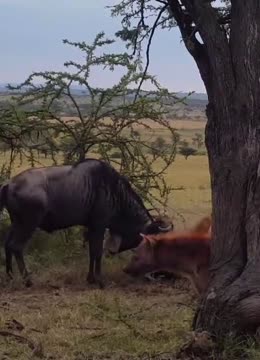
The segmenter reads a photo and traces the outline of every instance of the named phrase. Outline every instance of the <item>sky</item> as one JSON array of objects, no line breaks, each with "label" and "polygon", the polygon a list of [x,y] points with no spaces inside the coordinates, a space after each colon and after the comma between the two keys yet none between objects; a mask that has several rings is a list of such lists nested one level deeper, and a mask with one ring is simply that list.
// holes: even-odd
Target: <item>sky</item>
[{"label": "sky", "polygon": [[[90,44],[98,32],[103,31],[110,37],[120,28],[120,18],[110,18],[110,10],[105,8],[106,5],[112,5],[120,0],[0,0],[0,32],[1,36],[0,65],[0,83],[15,83],[24,81],[28,75],[34,71],[55,70],[61,70],[66,60],[82,60],[81,53],[62,43],[62,39],[66,38],[72,41],[84,41]],[[194,60],[184,48],[178,28],[168,31],[157,31],[152,44],[149,72],[157,77],[160,83],[172,91],[187,91],[206,92]],[[95,72],[93,79],[94,85],[102,87],[111,86],[121,74],[115,72],[109,74],[100,69]],[[118,51],[123,51],[122,45],[117,44],[112,48]]]}]

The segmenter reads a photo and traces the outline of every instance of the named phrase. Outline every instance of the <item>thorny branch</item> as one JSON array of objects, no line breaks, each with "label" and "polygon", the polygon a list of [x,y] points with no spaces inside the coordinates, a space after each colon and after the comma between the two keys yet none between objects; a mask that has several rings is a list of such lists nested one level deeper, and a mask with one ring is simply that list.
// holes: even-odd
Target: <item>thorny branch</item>
[{"label": "thorny branch", "polygon": [[[116,5],[112,6],[112,15],[121,16],[123,29],[116,34],[122,39],[127,42],[127,46],[132,46],[136,51],[137,45],[141,49],[141,45],[147,37],[149,38],[146,47],[146,63],[145,74],[149,66],[149,55],[151,44],[155,31],[159,28],[163,28],[170,29],[177,25],[179,28],[186,47],[195,60],[207,89],[210,97],[210,89],[212,82],[212,68],[216,67],[221,67],[222,78],[218,81],[223,82],[227,76],[229,65],[228,63],[222,64],[219,60],[223,54],[228,55],[228,45],[231,6],[229,0],[222,0],[223,5],[219,6],[213,6],[214,1],[195,0],[145,0],[140,8],[138,0],[127,1],[122,0]],[[217,60],[211,50],[214,46],[212,37],[215,37],[215,32],[221,54]],[[142,18],[151,20],[146,23],[145,29],[141,27],[135,27],[135,23]],[[203,39],[201,43],[197,38],[197,33]],[[157,16],[162,17],[162,21],[158,21]],[[207,27],[207,24],[215,25],[211,28]],[[133,31],[135,36],[131,37]],[[228,56],[223,57],[228,60]],[[211,21],[207,21],[210,17]]]},{"label": "thorny branch", "polygon": [[162,15],[168,6],[169,5],[164,5],[161,10],[160,10],[156,19],[152,27],[148,42],[148,44],[146,50],[146,63],[144,71],[136,93],[135,100],[137,99],[139,93],[146,76],[148,69],[150,61],[150,57],[149,59],[150,53],[150,49],[153,37],[156,29],[158,25],[160,19]]},{"label": "thorny branch", "polygon": [[[20,154],[22,159],[26,156],[32,167],[40,161],[39,152],[50,156],[55,164],[62,161],[67,164],[81,160],[89,154],[103,159],[111,163],[132,182],[137,191],[142,195],[147,202],[158,207],[159,203],[165,207],[172,188],[165,181],[165,172],[174,160],[176,152],[177,139],[174,129],[169,121],[165,119],[169,108],[182,100],[161,87],[154,77],[140,70],[140,58],[126,53],[107,53],[97,54],[100,48],[113,44],[113,40],[107,39],[102,32],[96,36],[93,43],[89,45],[84,42],[77,43],[64,40],[65,44],[72,46],[81,51],[84,56],[83,64],[68,60],[65,65],[70,71],[59,72],[51,71],[33,73],[25,82],[18,86],[9,88],[16,92],[12,104],[12,108],[5,110],[5,121],[10,117],[9,123],[15,125],[11,127],[0,127],[0,139],[10,147],[12,143],[12,165],[16,154]],[[101,66],[107,71],[112,71],[117,67],[123,68],[125,73],[118,82],[112,88],[102,89],[93,87],[90,80],[92,69],[97,66]],[[154,132],[152,124],[156,124],[167,131],[169,139],[167,146],[159,152],[154,151],[153,146]],[[150,83],[153,90],[137,95],[141,89],[143,78]],[[75,93],[73,86],[77,83],[83,94]],[[43,83],[39,86],[34,85],[39,78],[43,79]],[[146,20],[144,16],[141,20],[141,26],[146,27]],[[150,140],[142,136],[144,128],[146,134],[150,134]],[[72,116],[64,116],[64,108]],[[139,84],[138,91],[134,89],[135,84]],[[146,4],[148,0],[143,0],[142,7]],[[159,168],[155,166],[158,161],[161,163]],[[160,15],[156,21],[160,23]],[[165,11],[161,9],[161,14]]]}]

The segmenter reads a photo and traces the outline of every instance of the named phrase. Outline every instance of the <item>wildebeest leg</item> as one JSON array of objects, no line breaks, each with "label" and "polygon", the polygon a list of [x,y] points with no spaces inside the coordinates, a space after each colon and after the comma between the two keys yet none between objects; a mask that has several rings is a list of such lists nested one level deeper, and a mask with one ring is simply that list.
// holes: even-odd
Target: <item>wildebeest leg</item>
[{"label": "wildebeest leg", "polygon": [[102,248],[101,251],[98,251],[96,256],[95,263],[95,278],[100,287],[100,288],[104,288],[104,283],[102,279],[101,269],[102,257],[102,250],[103,252]]},{"label": "wildebeest leg", "polygon": [[9,248],[7,244],[9,241],[8,239],[10,238],[12,229],[11,226],[8,230],[8,231],[5,238],[5,248],[6,266],[6,272],[8,276],[12,279],[13,277],[12,272],[13,274],[12,263],[12,252],[10,248]]},{"label": "wildebeest leg", "polygon": [[[25,281],[26,286],[31,286],[32,283],[29,277],[29,274],[26,268],[24,261],[23,253],[24,247],[35,229],[31,227],[22,226],[19,224],[13,223],[11,226],[10,232],[5,244],[6,254],[14,254],[19,270],[22,276]],[[10,267],[10,263],[6,265]]]},{"label": "wildebeest leg", "polygon": [[87,281],[90,283],[95,283],[94,269],[94,265],[95,261],[94,255],[90,255],[93,253],[92,246],[90,245],[89,238],[89,230],[85,229],[83,234],[84,238],[84,242],[82,243],[87,244],[85,243],[89,242],[89,270],[87,278]]},{"label": "wildebeest leg", "polygon": [[22,276],[25,281],[25,285],[28,287],[32,286],[32,282],[29,276],[29,273],[26,268],[24,260],[23,251],[15,251],[14,254],[18,267],[19,270]]},{"label": "wildebeest leg", "polygon": [[103,243],[105,228],[104,229],[94,230],[89,229],[87,233],[85,233],[85,236],[87,236],[89,244],[89,272],[87,277],[87,281],[90,283],[98,283],[102,289],[104,285],[102,280],[101,269],[101,265],[103,249]]}]

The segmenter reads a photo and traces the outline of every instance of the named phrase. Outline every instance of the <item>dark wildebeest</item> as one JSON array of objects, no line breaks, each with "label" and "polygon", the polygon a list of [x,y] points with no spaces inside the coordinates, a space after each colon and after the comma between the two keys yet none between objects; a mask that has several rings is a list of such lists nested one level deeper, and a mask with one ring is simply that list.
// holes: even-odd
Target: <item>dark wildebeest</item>
[{"label": "dark wildebeest", "polygon": [[167,234],[149,235],[143,235],[143,239],[137,248],[129,263],[123,270],[128,274],[134,276],[143,275],[150,272],[159,271],[166,271],[171,272],[179,277],[184,277],[190,280],[196,292],[200,294],[206,290],[208,284],[209,276],[210,246],[210,235],[206,233],[184,232],[185,233],[169,232]]},{"label": "dark wildebeest", "polygon": [[0,206],[1,210],[5,207],[9,213],[11,221],[11,226],[5,241],[6,263],[6,271],[11,277],[12,271],[12,255],[14,255],[20,272],[25,279],[28,287],[31,283],[24,261],[22,250],[36,228],[51,232],[77,225],[85,226],[87,229],[84,235],[88,240],[90,260],[89,265],[89,271],[87,279],[89,283],[97,283],[102,287],[101,270],[101,262],[105,229],[108,228],[113,236],[120,238],[119,252],[134,248],[138,245],[141,240],[140,232],[149,233],[156,233],[169,230],[173,227],[163,227],[163,223],[155,222],[145,207],[141,199],[133,189],[127,179],[119,174],[114,168],[102,161],[94,159],[87,159],[74,165],[42,167],[25,170],[1,186],[0,191]]}]

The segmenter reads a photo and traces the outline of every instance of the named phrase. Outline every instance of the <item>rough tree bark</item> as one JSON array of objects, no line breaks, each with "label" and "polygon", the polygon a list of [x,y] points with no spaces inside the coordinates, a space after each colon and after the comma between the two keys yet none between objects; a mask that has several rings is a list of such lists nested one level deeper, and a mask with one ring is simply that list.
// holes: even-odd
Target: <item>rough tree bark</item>
[{"label": "rough tree bark", "polygon": [[[206,144],[208,152],[212,191],[213,227],[211,270],[211,279],[207,294],[202,300],[194,320],[194,329],[199,330],[206,330],[216,335],[221,336],[232,333],[236,334],[241,331],[255,331],[260,325],[260,4],[259,0],[232,0],[230,32],[228,36],[220,25],[216,13],[208,0],[168,0],[169,7],[179,27],[187,49],[195,60],[208,93],[209,103],[207,109]],[[188,13],[193,21],[188,21],[184,14]],[[195,34],[199,32],[202,42],[198,41]]]}]

